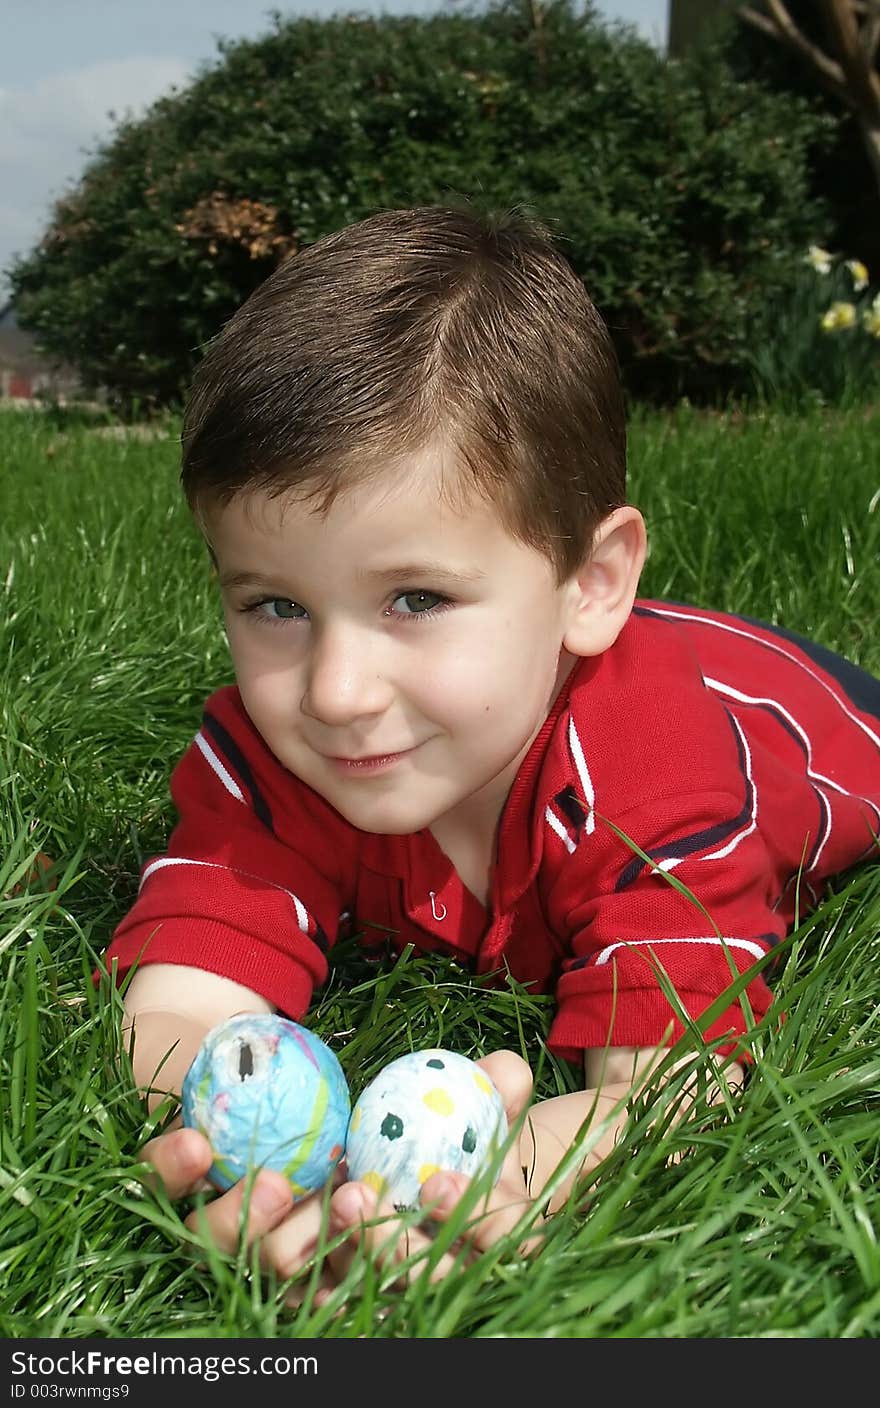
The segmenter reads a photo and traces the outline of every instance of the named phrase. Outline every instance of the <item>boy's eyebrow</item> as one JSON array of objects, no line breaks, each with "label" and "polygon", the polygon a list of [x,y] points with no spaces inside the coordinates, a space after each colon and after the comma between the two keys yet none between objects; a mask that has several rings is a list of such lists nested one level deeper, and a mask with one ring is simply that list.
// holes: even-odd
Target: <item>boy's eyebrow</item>
[{"label": "boy's eyebrow", "polygon": [[235,573],[224,573],[217,578],[220,588],[256,587],[261,588],[268,588],[274,585],[269,578],[257,573],[243,571]]},{"label": "boy's eyebrow", "polygon": [[[412,562],[381,569],[358,569],[357,576],[381,581],[396,581],[418,577],[441,577],[449,581],[471,582],[485,579],[486,574],[478,569],[468,569],[454,568],[440,562],[424,561],[419,563]],[[235,573],[225,573],[219,577],[220,588],[239,588],[243,587],[270,588],[277,586],[276,581],[261,574],[243,571]]]},{"label": "boy's eyebrow", "polygon": [[437,561],[425,560],[421,562],[409,562],[387,568],[370,570],[358,570],[357,576],[367,577],[382,581],[389,580],[399,580],[411,577],[443,577],[450,580],[470,582],[484,579],[486,574],[478,569],[455,568]]},{"label": "boy's eyebrow", "polygon": [[[358,577],[369,577],[377,582],[400,582],[408,577],[445,577],[446,582],[483,582],[487,574],[479,571],[479,567],[452,567],[443,562],[403,562],[399,567],[377,567],[373,569],[358,569]],[[276,587],[278,582],[258,572],[224,572],[218,581],[221,587]]]}]

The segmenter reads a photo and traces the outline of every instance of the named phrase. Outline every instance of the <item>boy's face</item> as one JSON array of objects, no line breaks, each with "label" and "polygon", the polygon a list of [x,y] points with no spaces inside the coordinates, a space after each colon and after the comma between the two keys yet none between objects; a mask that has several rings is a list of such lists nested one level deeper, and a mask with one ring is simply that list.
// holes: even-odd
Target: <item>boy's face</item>
[{"label": "boy's face", "polygon": [[324,517],[294,497],[282,502],[257,493],[209,515],[206,526],[221,585],[228,638],[243,704],[276,758],[356,827],[371,833],[402,834],[436,826],[474,839],[492,835],[515,774],[575,659],[561,647],[572,593],[556,585],[550,561],[506,532],[493,506],[478,500],[459,510],[442,497],[442,456],[428,450],[408,462],[401,474],[338,497]]}]

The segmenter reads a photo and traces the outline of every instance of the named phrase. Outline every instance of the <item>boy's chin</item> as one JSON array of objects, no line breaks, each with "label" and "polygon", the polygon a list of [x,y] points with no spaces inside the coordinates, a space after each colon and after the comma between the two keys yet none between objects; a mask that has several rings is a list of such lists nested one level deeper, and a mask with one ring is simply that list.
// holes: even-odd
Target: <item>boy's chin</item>
[{"label": "boy's chin", "polygon": [[357,816],[340,811],[340,815],[354,828],[371,835],[408,836],[430,827],[435,818],[431,816],[408,819],[401,818],[373,819]]},{"label": "boy's chin", "polygon": [[370,835],[411,835],[429,828],[446,812],[444,808],[438,812],[428,809],[369,808],[346,805],[345,799],[336,799],[325,795],[326,800],[349,825]]}]

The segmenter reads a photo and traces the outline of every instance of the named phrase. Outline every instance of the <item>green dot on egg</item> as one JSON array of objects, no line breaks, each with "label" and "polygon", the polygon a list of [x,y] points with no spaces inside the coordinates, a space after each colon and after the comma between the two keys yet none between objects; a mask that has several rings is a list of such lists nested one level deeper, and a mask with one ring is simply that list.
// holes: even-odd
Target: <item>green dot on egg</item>
[{"label": "green dot on egg", "polygon": [[403,1122],[400,1117],[392,1113],[388,1113],[384,1118],[380,1127],[380,1134],[391,1141],[399,1138],[403,1135],[404,1127]]}]

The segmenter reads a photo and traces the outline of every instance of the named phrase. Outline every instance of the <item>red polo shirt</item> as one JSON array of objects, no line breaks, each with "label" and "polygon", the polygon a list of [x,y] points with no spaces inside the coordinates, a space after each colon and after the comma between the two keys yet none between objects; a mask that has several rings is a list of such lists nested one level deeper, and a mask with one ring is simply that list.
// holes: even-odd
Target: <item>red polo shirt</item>
[{"label": "red polo shirt", "polygon": [[[490,908],[468,891],[429,830],[401,836],[360,832],[278,762],[248,719],[236,687],[221,688],[206,703],[202,726],[172,774],[171,791],[179,818],[166,851],[143,866],[138,899],[113,936],[106,958],[123,975],[135,961],[192,965],[235,979],[298,1021],[327,974],[326,955],[348,915],[366,943],[448,952],[474,972],[511,974],[557,996],[549,1046],[570,1060],[589,1047],[658,1045],[683,1031],[680,1008],[695,1019],[744,971],[765,955],[821,894],[823,881],[880,852],[880,683],[823,648],[746,619],[658,602],[640,602],[614,646],[599,658],[579,660],[518,771],[501,819]],[[737,999],[706,1030],[710,1039],[743,1032],[746,1018]],[[757,1018],[767,1009],[771,992],[758,974],[747,986],[748,1005]]]}]

